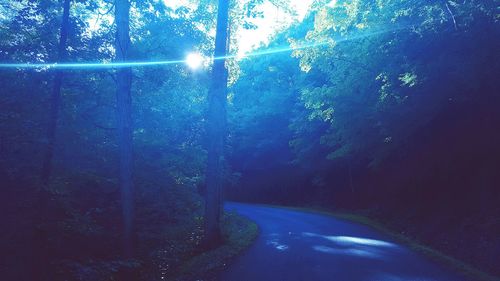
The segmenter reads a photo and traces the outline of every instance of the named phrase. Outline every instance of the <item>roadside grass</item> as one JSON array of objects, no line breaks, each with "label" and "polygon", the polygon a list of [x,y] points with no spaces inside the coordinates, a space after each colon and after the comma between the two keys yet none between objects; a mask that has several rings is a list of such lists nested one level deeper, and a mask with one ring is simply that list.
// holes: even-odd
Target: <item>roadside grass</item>
[{"label": "roadside grass", "polygon": [[233,212],[227,212],[224,217],[222,231],[223,232],[224,244],[216,248],[199,254],[192,257],[182,264],[180,268],[179,273],[173,280],[215,280],[216,274],[225,268],[231,260],[251,245],[256,238],[259,232],[258,227],[254,222]]},{"label": "roadside grass", "polygon": [[426,256],[435,261],[463,274],[472,280],[477,281],[500,281],[500,278],[494,276],[460,260],[428,246],[399,232],[392,230],[380,222],[366,216],[359,214],[344,212],[333,212],[327,209],[319,207],[297,207],[273,205],[264,205],[262,206],[277,207],[311,213],[320,214],[358,223],[368,226],[388,236],[413,250]]}]

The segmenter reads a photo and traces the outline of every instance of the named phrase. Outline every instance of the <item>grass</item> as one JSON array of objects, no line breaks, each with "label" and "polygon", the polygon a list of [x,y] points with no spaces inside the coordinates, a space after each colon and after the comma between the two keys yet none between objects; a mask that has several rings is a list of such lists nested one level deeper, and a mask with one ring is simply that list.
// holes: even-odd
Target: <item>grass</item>
[{"label": "grass", "polygon": [[217,248],[204,252],[189,259],[182,265],[178,275],[172,280],[215,280],[215,275],[226,267],[231,260],[252,244],[258,234],[258,228],[256,224],[248,219],[232,212],[225,214],[223,228],[222,230],[225,243]]},{"label": "grass", "polygon": [[311,207],[313,208],[297,207],[287,207],[268,205],[274,207],[280,207],[288,209],[331,216],[342,220],[346,220],[362,224],[370,227],[388,236],[413,250],[426,256],[433,260],[446,266],[453,270],[460,272],[472,280],[479,281],[500,281],[500,278],[491,275],[462,261],[430,247],[398,232],[392,230],[380,222],[365,216],[353,213],[337,212],[332,212],[323,208]]}]

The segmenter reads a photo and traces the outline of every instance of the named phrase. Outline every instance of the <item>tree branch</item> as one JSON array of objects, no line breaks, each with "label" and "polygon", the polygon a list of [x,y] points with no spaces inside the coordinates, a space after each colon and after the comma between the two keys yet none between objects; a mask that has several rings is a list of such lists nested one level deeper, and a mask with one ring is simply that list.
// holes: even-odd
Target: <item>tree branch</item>
[{"label": "tree branch", "polygon": [[455,17],[450,8],[447,2],[445,2],[445,5],[448,11],[451,16],[455,29],[456,30],[458,30],[456,21]]}]

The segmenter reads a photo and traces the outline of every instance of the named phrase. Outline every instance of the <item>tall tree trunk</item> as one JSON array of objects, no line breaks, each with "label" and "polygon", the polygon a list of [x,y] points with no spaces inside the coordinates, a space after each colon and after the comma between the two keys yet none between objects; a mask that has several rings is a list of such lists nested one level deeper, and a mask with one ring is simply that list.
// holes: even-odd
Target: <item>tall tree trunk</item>
[{"label": "tall tree trunk", "polygon": [[[46,280],[51,279],[49,269],[49,262],[48,233],[42,226],[44,221],[49,220],[49,206],[50,196],[47,188],[52,174],[53,158],[55,148],[57,127],[58,123],[61,97],[61,91],[64,73],[61,69],[56,69],[54,74],[52,90],[50,100],[50,110],[47,130],[46,134],[47,144],[43,157],[40,178],[43,185],[39,190],[37,202],[34,207],[37,211],[34,220],[34,225],[32,243],[33,252],[30,262],[30,274],[33,279]],[[60,34],[57,52],[57,62],[64,62],[67,58],[66,46],[68,37],[70,9],[71,0],[64,0],[63,5],[63,11],[60,28]]]},{"label": "tall tree trunk", "polygon": [[[220,219],[222,211],[222,195],[223,177],[222,173],[224,158],[224,145],[226,134],[226,113],[227,91],[227,82],[228,72],[225,65],[225,59],[215,59],[213,67],[212,80],[208,95],[208,111],[207,122],[208,144],[208,155],[206,177],[206,185],[204,227],[204,242],[205,246],[211,246],[216,244],[221,241],[220,223]],[[229,0],[219,0],[218,5],[218,9],[214,58],[221,58],[227,55],[229,38],[228,26],[229,12]]]},{"label": "tall tree trunk", "polygon": [[[55,70],[55,74],[51,96],[50,114],[47,132],[47,145],[42,164],[41,179],[43,184],[48,184],[52,173],[52,165],[55,145],[57,128],[59,116],[62,83],[64,74],[62,70],[59,69]],[[62,62],[66,60],[67,56],[66,46],[67,42],[69,26],[69,20],[70,4],[71,0],[64,0],[63,5],[63,14],[61,23],[59,43],[58,46],[58,62]]]},{"label": "tall tree trunk", "polygon": [[[132,243],[133,235],[134,205],[134,192],[132,180],[132,164],[133,160],[132,153],[132,141],[133,143],[131,110],[132,104],[131,95],[132,73],[131,68],[119,68],[117,71],[116,87],[117,109],[117,125],[119,149],[119,181],[121,193],[121,198],[123,222],[123,237],[124,255],[128,257],[132,257],[133,251]],[[130,36],[130,4],[129,0],[115,0],[116,42],[115,40],[116,56],[116,62],[123,62],[129,60]]]}]

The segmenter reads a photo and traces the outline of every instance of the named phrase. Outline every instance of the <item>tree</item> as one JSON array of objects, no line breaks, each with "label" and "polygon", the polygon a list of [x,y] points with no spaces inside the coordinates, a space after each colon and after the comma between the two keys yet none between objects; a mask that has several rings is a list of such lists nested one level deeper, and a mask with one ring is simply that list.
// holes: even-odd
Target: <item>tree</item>
[{"label": "tree", "polygon": [[[50,99],[50,112],[46,134],[47,144],[43,159],[41,173],[41,180],[44,185],[39,191],[39,196],[38,207],[40,208],[37,219],[39,223],[40,221],[47,220],[48,212],[49,194],[47,188],[52,171],[53,160],[56,138],[56,134],[59,117],[61,94],[64,72],[61,70],[56,70],[54,75],[52,89]],[[46,278],[48,274],[46,259],[47,261],[47,247],[48,233],[44,230],[40,228],[36,228],[34,232],[35,248],[33,267],[33,274],[39,277]],[[60,28],[60,34],[57,51],[57,62],[64,62],[67,57],[66,45],[67,45],[69,26],[69,17],[71,0],[64,0],[63,5],[63,11]]]},{"label": "tree", "polygon": [[[51,100],[50,117],[47,132],[47,145],[42,166],[41,179],[43,184],[48,184],[52,171],[52,165],[55,145],[56,137],[57,125],[59,117],[59,113],[61,97],[61,91],[64,72],[59,69],[55,71],[55,76],[53,82],[53,86],[51,96]],[[68,37],[69,23],[69,16],[71,0],[64,0],[63,5],[63,13],[60,30],[60,35],[58,47],[58,62],[65,62],[67,55],[66,46]]]},{"label": "tree", "polygon": [[220,228],[220,219],[222,211],[222,196],[223,176],[222,172],[223,168],[224,154],[223,152],[226,133],[227,113],[226,114],[228,72],[223,57],[227,55],[229,38],[228,27],[229,0],[219,0],[215,43],[214,60],[211,85],[209,90],[208,97],[207,129],[208,137],[208,153],[206,179],[205,209],[204,226],[204,245],[209,246],[215,244],[220,241],[221,237]]},{"label": "tree", "polygon": [[[124,252],[125,256],[132,256],[132,246],[134,207],[132,173],[132,161],[133,163],[132,148],[133,137],[132,134],[132,119],[131,115],[132,105],[131,95],[132,73],[131,68],[119,68],[116,73],[117,124],[119,149],[119,182],[121,194],[121,198],[123,222],[123,234]],[[116,61],[120,62],[124,62],[129,59],[130,37],[130,4],[129,0],[116,0],[115,5],[116,39],[115,38]]]}]

